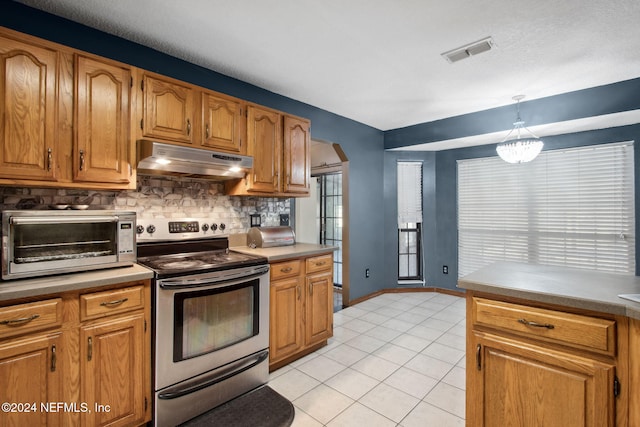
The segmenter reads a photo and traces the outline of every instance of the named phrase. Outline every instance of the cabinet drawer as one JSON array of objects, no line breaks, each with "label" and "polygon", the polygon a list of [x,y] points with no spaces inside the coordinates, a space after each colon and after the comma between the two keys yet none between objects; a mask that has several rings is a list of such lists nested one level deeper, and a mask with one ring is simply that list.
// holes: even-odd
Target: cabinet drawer
[{"label": "cabinet drawer", "polygon": [[291,277],[299,275],[301,270],[301,260],[293,260],[291,261],[283,262],[271,264],[270,275],[271,280],[276,280],[282,278]]},{"label": "cabinet drawer", "polygon": [[62,298],[55,298],[46,300],[9,306],[0,308],[0,337],[7,337],[33,331],[59,326],[62,324]]},{"label": "cabinet drawer", "polygon": [[85,320],[128,311],[139,309],[144,307],[144,290],[143,286],[135,286],[126,288],[80,295],[80,320]]},{"label": "cabinet drawer", "polygon": [[332,254],[323,255],[309,258],[306,259],[306,273],[308,274],[317,272],[330,270],[332,268],[333,258]]},{"label": "cabinet drawer", "polygon": [[615,321],[545,309],[479,298],[473,298],[472,319],[474,325],[491,327],[531,338],[539,339],[581,349],[585,349],[608,355],[615,355]]}]

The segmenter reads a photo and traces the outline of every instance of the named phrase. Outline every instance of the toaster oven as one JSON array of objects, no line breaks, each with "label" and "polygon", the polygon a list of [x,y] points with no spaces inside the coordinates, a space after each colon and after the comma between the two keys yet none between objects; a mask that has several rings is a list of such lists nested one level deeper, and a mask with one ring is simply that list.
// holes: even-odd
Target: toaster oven
[{"label": "toaster oven", "polygon": [[136,216],[135,212],[99,210],[75,210],[45,211],[7,210],[2,212],[2,279],[6,280],[133,265],[136,260]]}]

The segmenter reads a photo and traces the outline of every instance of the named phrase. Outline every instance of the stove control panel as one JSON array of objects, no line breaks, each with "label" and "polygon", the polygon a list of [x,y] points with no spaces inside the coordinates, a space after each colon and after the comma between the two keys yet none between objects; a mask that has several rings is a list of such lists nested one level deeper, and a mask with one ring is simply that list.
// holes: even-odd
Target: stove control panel
[{"label": "stove control panel", "polygon": [[227,226],[223,223],[217,223],[208,218],[200,218],[196,219],[192,218],[177,219],[161,218],[149,219],[137,218],[136,232],[138,237],[137,241],[178,240],[213,237],[223,237]]},{"label": "stove control panel", "polygon": [[[169,233],[182,233],[189,232],[187,233],[199,232],[199,221],[172,221],[168,223],[168,227]],[[203,230],[206,231],[206,230],[203,226]]]}]

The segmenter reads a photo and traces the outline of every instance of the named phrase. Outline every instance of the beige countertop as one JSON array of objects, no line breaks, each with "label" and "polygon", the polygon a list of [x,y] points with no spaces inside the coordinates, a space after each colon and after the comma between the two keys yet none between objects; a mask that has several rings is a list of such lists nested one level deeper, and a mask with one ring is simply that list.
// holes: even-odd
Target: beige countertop
[{"label": "beige countertop", "polygon": [[461,278],[458,282],[458,288],[546,303],[625,316],[640,319],[640,302],[619,298],[619,294],[640,294],[640,277],[613,274],[562,267],[536,265],[508,262],[497,262]]},{"label": "beige countertop", "polygon": [[293,245],[267,248],[253,248],[246,246],[234,246],[230,247],[230,250],[248,254],[262,256],[267,258],[269,262],[283,260],[293,258],[311,256],[334,251],[338,249],[336,246],[306,243],[297,243]]},{"label": "beige countertop", "polygon": [[134,266],[114,268],[77,273],[64,274],[37,278],[6,281],[0,282],[0,301],[5,301],[20,298],[38,296],[111,285],[127,282],[153,278],[153,271],[135,263]]}]

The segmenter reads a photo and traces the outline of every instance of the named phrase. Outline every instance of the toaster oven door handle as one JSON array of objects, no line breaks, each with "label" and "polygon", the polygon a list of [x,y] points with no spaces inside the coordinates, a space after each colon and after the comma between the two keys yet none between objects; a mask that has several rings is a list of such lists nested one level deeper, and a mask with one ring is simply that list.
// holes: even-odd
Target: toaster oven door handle
[{"label": "toaster oven door handle", "polygon": [[29,224],[54,224],[77,223],[85,223],[89,222],[93,223],[98,222],[116,222],[120,219],[116,216],[58,216],[54,217],[11,217],[11,223],[16,225]]}]

